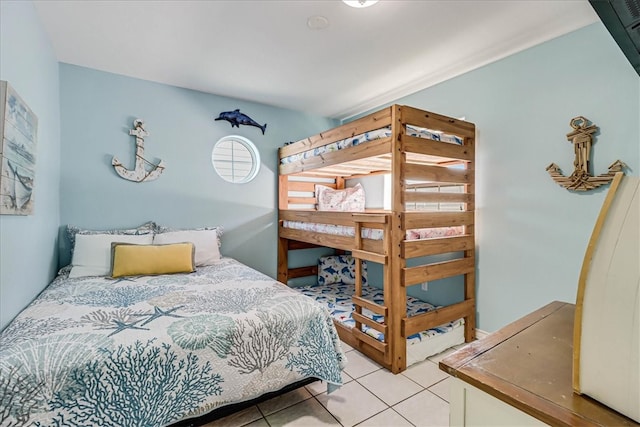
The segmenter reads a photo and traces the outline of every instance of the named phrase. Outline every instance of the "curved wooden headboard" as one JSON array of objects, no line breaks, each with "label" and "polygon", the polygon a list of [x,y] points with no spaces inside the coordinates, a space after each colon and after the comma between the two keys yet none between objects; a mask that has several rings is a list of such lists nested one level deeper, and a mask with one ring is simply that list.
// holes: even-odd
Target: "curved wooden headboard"
[{"label": "curved wooden headboard", "polygon": [[575,392],[587,395],[640,422],[640,287],[640,177],[623,177],[623,173],[616,173],[597,220],[585,254],[578,286],[574,327],[573,372],[573,387]]}]

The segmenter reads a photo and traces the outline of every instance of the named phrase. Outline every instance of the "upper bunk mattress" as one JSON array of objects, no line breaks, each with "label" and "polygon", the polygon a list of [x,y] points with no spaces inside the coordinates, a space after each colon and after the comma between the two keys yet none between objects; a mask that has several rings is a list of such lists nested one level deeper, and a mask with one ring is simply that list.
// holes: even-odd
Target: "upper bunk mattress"
[{"label": "upper bunk mattress", "polygon": [[[351,237],[355,236],[355,227],[341,225],[292,221],[285,220],[283,223],[283,228],[288,228],[313,232],[342,236]],[[405,240],[413,240],[433,238],[440,238],[460,235],[464,234],[464,226],[454,226],[452,227],[424,228],[407,230],[405,236]],[[365,228],[363,227],[361,231],[361,237],[366,239],[379,240],[383,240],[384,231],[380,229]]]},{"label": "upper bunk mattress", "polygon": [[[281,164],[293,163],[300,160],[322,155],[327,152],[332,152],[359,145],[368,142],[392,136],[391,127],[385,127],[348,138],[308,150],[304,152],[292,155],[281,159]],[[463,139],[454,135],[445,134],[422,128],[407,125],[406,130],[407,135],[422,138],[445,142],[459,145],[463,145]]]},{"label": "upper bunk mattress", "polygon": [[[434,328],[417,333],[407,337],[407,365],[412,364],[464,342],[464,319],[460,318],[454,321],[446,323]],[[340,283],[328,284],[294,288],[305,295],[309,296],[328,308],[330,313],[334,320],[349,328],[355,327],[355,321],[352,316],[355,307],[350,296],[355,295],[355,285]],[[435,310],[437,307],[429,303],[407,295],[407,316],[409,317]],[[368,285],[362,285],[362,298],[384,306],[384,295],[382,290]],[[380,341],[384,341],[384,335],[380,332],[363,324],[363,332]],[[384,322],[384,316],[376,314],[363,307],[361,314],[380,323]]]}]

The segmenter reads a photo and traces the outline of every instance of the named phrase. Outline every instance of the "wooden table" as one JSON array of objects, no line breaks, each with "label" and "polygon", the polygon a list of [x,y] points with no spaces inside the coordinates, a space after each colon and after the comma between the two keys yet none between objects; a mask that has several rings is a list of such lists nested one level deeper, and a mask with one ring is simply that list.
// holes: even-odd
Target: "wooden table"
[{"label": "wooden table", "polygon": [[634,421],[588,397],[574,394],[572,388],[572,361],[574,305],[555,301],[505,327],[483,339],[469,344],[440,362],[440,368],[456,378],[452,383],[450,400],[451,416],[451,425],[538,425],[547,424],[556,426],[639,426]]}]

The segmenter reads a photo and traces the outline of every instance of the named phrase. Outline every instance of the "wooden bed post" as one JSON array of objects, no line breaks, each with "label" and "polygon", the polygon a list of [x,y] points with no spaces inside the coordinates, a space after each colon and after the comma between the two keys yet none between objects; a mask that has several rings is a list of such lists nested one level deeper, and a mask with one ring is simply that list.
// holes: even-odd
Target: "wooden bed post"
[{"label": "wooden bed post", "polygon": [[289,194],[288,186],[289,180],[287,175],[280,175],[278,181],[279,181],[278,186],[278,205],[280,210],[284,210],[288,209],[288,192]]},{"label": "wooden bed post", "polygon": [[[354,294],[358,297],[362,297],[362,259],[356,256],[354,257],[355,279],[355,289]],[[361,251],[362,245],[362,239],[361,234],[362,228],[362,224],[359,220],[355,222],[354,239],[355,243],[354,248]],[[362,315],[362,308],[359,304],[354,304],[355,311],[358,315]],[[355,316],[355,328],[361,331],[362,323],[358,321],[358,316]]]},{"label": "wooden bed post", "polygon": [[[475,318],[476,309],[475,282],[476,277],[474,266],[474,270],[464,275],[464,299],[473,301],[470,312],[464,317],[465,325],[465,342],[470,342],[475,340],[475,327],[476,329]],[[464,186],[464,189],[469,198],[466,207],[467,211],[475,212],[475,138],[466,137],[463,144],[470,150],[472,158],[471,161],[466,163],[466,169],[469,173],[469,183]],[[465,233],[472,236],[475,243],[475,216],[471,225],[465,226]],[[465,258],[472,258],[475,264],[475,245],[463,254]]]},{"label": "wooden bed post", "polygon": [[[288,285],[288,240],[278,236],[277,259],[277,280]],[[287,210],[288,208],[289,178],[288,175],[279,175],[278,180],[278,206],[279,210]],[[278,230],[282,224],[280,218],[278,218]],[[281,216],[279,212],[277,216]]]},{"label": "wooden bed post", "polygon": [[277,280],[287,285],[288,285],[289,274],[288,263],[288,246],[289,240],[284,238],[278,237],[278,261],[277,276]]},{"label": "wooden bed post", "polygon": [[392,168],[392,210],[393,214],[391,218],[391,244],[387,278],[384,285],[385,303],[389,309],[389,321],[391,356],[391,369],[392,373],[398,373],[406,369],[406,341],[402,334],[402,320],[406,315],[406,290],[402,283],[402,272],[407,263],[400,253],[400,246],[403,239],[402,215],[404,210],[404,182],[403,165],[406,161],[406,156],[403,149],[401,138],[401,134],[403,130],[401,106],[397,105],[391,107],[391,120],[393,132],[393,140],[392,144],[393,150],[391,154]]}]

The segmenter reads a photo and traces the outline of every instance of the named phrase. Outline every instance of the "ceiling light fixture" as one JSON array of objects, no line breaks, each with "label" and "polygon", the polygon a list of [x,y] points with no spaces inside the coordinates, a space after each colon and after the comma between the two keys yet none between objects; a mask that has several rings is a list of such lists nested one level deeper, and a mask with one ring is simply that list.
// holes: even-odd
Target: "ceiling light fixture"
[{"label": "ceiling light fixture", "polygon": [[377,0],[342,0],[344,3],[352,7],[359,8],[363,8],[371,6],[379,1]]},{"label": "ceiling light fixture", "polygon": [[329,25],[329,21],[326,17],[318,15],[316,15],[308,18],[307,23],[308,28],[312,30],[320,30],[325,29],[330,26]]}]

